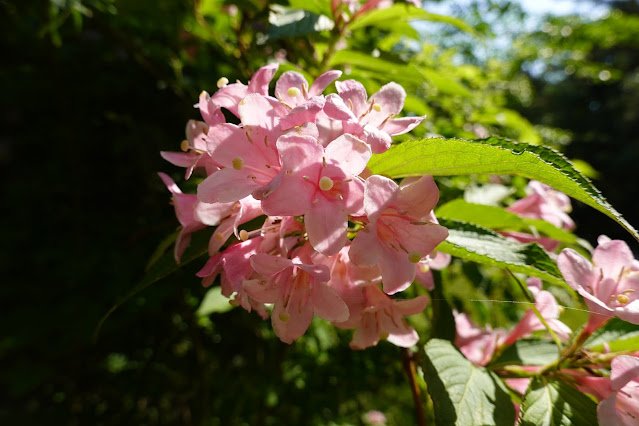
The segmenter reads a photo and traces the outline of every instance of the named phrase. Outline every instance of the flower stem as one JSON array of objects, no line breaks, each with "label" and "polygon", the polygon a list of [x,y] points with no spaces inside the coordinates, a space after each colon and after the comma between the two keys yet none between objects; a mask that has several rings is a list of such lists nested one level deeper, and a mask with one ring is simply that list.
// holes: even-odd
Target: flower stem
[{"label": "flower stem", "polygon": [[427,426],[424,414],[422,404],[421,392],[416,379],[416,370],[413,355],[408,348],[402,348],[402,364],[408,378],[415,408],[415,410],[419,426]]}]

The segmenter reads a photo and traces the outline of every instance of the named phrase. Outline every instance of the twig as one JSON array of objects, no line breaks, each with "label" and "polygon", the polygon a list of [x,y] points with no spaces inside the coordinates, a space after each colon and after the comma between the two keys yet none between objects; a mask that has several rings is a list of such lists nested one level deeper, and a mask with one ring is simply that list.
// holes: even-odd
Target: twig
[{"label": "twig", "polygon": [[402,348],[402,364],[408,378],[414,403],[417,418],[419,426],[426,426],[426,422],[423,411],[422,404],[421,392],[416,380],[416,370],[414,362],[414,357],[408,348]]}]

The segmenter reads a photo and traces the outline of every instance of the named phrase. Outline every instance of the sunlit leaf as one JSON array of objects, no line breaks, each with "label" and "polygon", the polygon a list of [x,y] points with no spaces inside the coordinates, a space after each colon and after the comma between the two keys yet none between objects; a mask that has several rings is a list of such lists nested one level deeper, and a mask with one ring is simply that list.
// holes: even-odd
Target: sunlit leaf
[{"label": "sunlit leaf", "polygon": [[486,425],[514,425],[515,415],[514,407],[504,385],[496,375],[482,367],[475,366],[469,361],[447,340],[431,339],[424,348],[425,353],[424,374],[428,387],[428,391],[432,399],[435,413],[436,425],[458,425],[463,426]]},{"label": "sunlit leaf", "polygon": [[560,272],[555,263],[543,249],[536,243],[523,244],[509,240],[490,230],[468,223],[444,219],[440,219],[440,223],[448,228],[449,232],[448,238],[438,246],[436,250],[464,259],[486,265],[500,267],[531,276],[538,277],[548,282],[556,284],[569,288],[563,280]]},{"label": "sunlit leaf", "polygon": [[221,294],[221,287],[213,287],[208,290],[196,312],[197,316],[206,316],[215,313],[224,313],[234,308],[229,302],[229,299]]},{"label": "sunlit leaf", "polygon": [[544,377],[539,377],[533,379],[521,405],[520,426],[569,426],[578,425],[582,426],[597,425],[596,403],[583,393],[567,384]]},{"label": "sunlit leaf", "polygon": [[545,365],[557,359],[559,355],[558,346],[553,342],[536,339],[522,339],[507,348],[495,361],[490,364],[492,368],[507,365]]},{"label": "sunlit leaf", "polygon": [[323,15],[318,15],[309,11],[300,9],[291,9],[278,5],[272,5],[269,20],[270,25],[268,33],[269,40],[273,40],[288,37],[300,36],[327,30],[331,30],[334,26],[334,22],[329,18]]},{"label": "sunlit leaf", "polygon": [[373,173],[395,178],[428,174],[442,176],[479,173],[496,174],[511,174],[541,181],[570,196],[589,205],[612,218],[629,232],[639,241],[639,234],[605,199],[586,177],[579,173],[563,155],[547,147],[514,142],[506,139],[492,137],[485,139],[473,140],[432,138],[408,141],[394,146],[385,153],[374,155],[368,166]]}]

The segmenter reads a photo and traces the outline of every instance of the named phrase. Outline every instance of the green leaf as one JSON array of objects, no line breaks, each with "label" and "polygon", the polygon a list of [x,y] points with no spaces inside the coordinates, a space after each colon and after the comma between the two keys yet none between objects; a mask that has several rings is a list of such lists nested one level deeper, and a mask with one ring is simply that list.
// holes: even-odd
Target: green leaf
[{"label": "green leaf", "polygon": [[563,280],[562,276],[555,263],[543,249],[536,243],[523,244],[509,240],[490,230],[473,224],[441,218],[439,223],[448,228],[449,234],[448,238],[435,249],[448,254],[485,265],[501,267],[530,276],[538,277],[548,282],[560,285],[568,289],[571,289]]},{"label": "green leaf", "polygon": [[423,78],[417,68],[413,66],[400,63],[379,58],[375,58],[365,53],[349,50],[339,50],[331,59],[329,65],[334,68],[337,65],[345,64],[350,66],[367,70],[375,71],[384,76],[386,80],[392,79],[422,84]]},{"label": "green leaf", "polygon": [[514,142],[506,139],[493,137],[485,139],[474,140],[431,138],[408,141],[394,146],[384,153],[374,155],[367,165],[372,173],[384,175],[395,178],[428,174],[442,176],[479,173],[519,175],[531,179],[535,179],[547,184],[611,217],[639,241],[639,234],[605,199],[589,180],[579,173],[563,155],[547,147]]},{"label": "green leaf", "polygon": [[456,95],[466,97],[471,97],[472,93],[464,86],[456,80],[447,75],[441,73],[433,69],[420,67],[418,69],[424,78],[437,88],[440,92],[452,95]]},{"label": "green leaf", "polygon": [[368,26],[376,26],[384,28],[390,22],[407,22],[415,20],[422,20],[445,23],[452,25],[463,31],[470,33],[477,36],[479,35],[473,28],[460,19],[448,16],[431,13],[415,6],[404,4],[397,4],[389,8],[373,10],[355,20],[349,25],[349,29],[354,30]]},{"label": "green leaf", "polygon": [[438,217],[473,223],[489,229],[498,230],[508,230],[521,231],[534,234],[540,232],[556,240],[573,244],[577,242],[577,237],[571,233],[561,229],[543,220],[536,220],[523,218],[500,207],[469,203],[461,199],[457,199],[440,206],[436,211],[436,216]]},{"label": "green leaf", "polygon": [[520,426],[570,426],[577,425],[581,426],[597,425],[596,403],[583,393],[565,383],[549,379],[545,377],[538,377],[533,379],[524,397],[521,407]]},{"label": "green leaf", "polygon": [[428,391],[433,401],[436,425],[459,425],[463,426],[484,425],[514,425],[515,416],[514,407],[507,390],[499,378],[493,373],[482,367],[475,366],[469,361],[447,340],[432,339],[425,345],[425,355],[424,370]]},{"label": "green leaf", "polygon": [[329,18],[323,15],[319,15],[302,9],[291,9],[278,5],[272,5],[269,20],[270,24],[268,34],[268,39],[273,40],[288,37],[295,37],[332,29],[335,23]]},{"label": "green leaf", "polygon": [[559,352],[556,344],[550,341],[535,339],[522,339],[507,348],[495,361],[490,364],[491,369],[507,365],[545,365],[555,360],[559,357]]},{"label": "green leaf", "polygon": [[221,294],[221,287],[213,287],[207,291],[201,303],[196,312],[197,316],[207,316],[213,313],[223,313],[230,310],[234,307],[229,303],[229,299]]},{"label": "green leaf", "polygon": [[325,0],[289,0],[289,4],[292,9],[303,9],[309,11],[318,15],[322,15],[331,16],[332,12],[331,13],[330,2]]},{"label": "green leaf", "polygon": [[611,352],[630,350],[639,348],[639,325],[629,323],[618,318],[612,318],[607,324],[595,331],[588,341],[584,345],[587,349],[597,352],[602,352],[604,349],[604,343],[608,343]]}]

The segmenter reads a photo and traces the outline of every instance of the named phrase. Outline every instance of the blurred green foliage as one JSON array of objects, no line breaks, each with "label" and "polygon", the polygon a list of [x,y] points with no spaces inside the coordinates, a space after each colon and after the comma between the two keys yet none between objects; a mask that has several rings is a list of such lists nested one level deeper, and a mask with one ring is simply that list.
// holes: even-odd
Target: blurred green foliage
[{"label": "blurred green foliage", "polygon": [[[458,19],[431,14],[419,17],[445,26],[447,34],[462,34],[461,43],[447,43],[402,19],[359,25],[344,37],[318,17],[331,15],[326,1],[279,1],[281,7],[301,8],[318,33],[303,25],[284,26],[285,10],[262,0],[219,1],[38,0],[30,2],[0,2],[1,45],[5,64],[1,69],[0,166],[3,205],[1,269],[5,277],[0,292],[3,303],[0,339],[0,424],[191,425],[362,424],[362,414],[373,409],[385,412],[390,424],[414,424],[414,409],[397,348],[386,343],[360,353],[349,349],[350,334],[316,320],[307,335],[294,345],[284,345],[272,333],[269,323],[236,308],[227,313],[197,314],[206,292],[193,274],[202,265],[196,261],[130,298],[108,317],[95,341],[92,336],[102,316],[136,287],[156,246],[177,227],[167,193],[155,172],[168,169],[176,179],[182,173],[160,159],[159,150],[176,150],[183,137],[184,122],[198,115],[192,106],[201,90],[213,91],[219,76],[246,81],[256,69],[275,58],[281,59],[280,72],[301,67],[313,78],[332,66],[345,70],[345,77],[363,81],[370,94],[392,79],[407,88],[406,112],[429,116],[413,136],[473,137],[494,134],[566,148],[568,155],[591,163],[602,176],[599,185],[631,223],[639,223],[634,203],[633,166],[639,158],[637,105],[639,37],[636,10],[615,9],[606,19],[590,22],[575,17],[551,18],[540,29],[516,42],[505,58],[478,58],[475,52],[491,37],[490,22],[478,6]],[[522,314],[512,303],[495,310],[489,300],[523,300],[521,293],[501,270],[455,261],[442,275],[446,297],[456,309],[469,311],[477,322],[503,326]],[[488,189],[496,182],[484,176],[439,179],[443,202],[462,196],[468,188]],[[577,209],[579,223],[590,240],[603,229],[613,237],[624,232],[601,214]],[[498,197],[501,204],[523,195],[524,180],[504,178],[518,192]],[[523,20],[520,8],[502,5],[496,20],[513,13]],[[413,324],[425,338],[430,331],[425,317],[416,317]],[[563,304],[572,304],[570,296],[555,288]],[[402,3],[391,10],[401,16],[408,6]],[[541,61],[542,73],[524,72]]]}]

